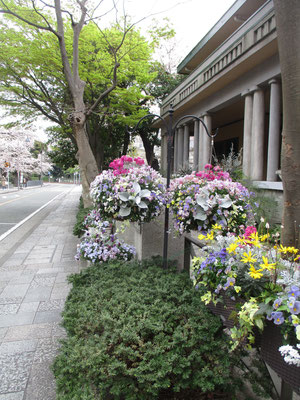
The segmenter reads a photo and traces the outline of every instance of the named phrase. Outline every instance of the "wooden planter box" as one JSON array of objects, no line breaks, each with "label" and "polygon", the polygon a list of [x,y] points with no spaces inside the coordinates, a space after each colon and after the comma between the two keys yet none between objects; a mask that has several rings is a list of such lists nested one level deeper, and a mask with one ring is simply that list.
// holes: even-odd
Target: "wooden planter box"
[{"label": "wooden planter box", "polygon": [[273,322],[267,321],[266,326],[262,334],[261,343],[261,354],[264,361],[278,374],[280,378],[293,388],[294,391],[298,394],[300,394],[300,367],[290,365],[285,362],[278,349],[283,343],[281,331],[279,326],[276,326]]}]

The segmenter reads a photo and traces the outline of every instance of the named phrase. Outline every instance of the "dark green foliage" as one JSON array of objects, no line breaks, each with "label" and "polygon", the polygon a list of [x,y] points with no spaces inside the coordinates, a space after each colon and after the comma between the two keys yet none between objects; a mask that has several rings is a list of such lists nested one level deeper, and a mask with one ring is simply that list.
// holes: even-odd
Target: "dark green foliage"
[{"label": "dark green foliage", "polygon": [[73,229],[73,235],[80,237],[83,235],[85,228],[84,222],[85,218],[90,211],[91,211],[93,207],[85,208],[84,209],[83,200],[81,196],[80,198],[78,212],[76,216],[76,222]]},{"label": "dark green foliage", "polygon": [[53,367],[58,389],[57,400],[102,400],[110,399],[139,400],[168,399],[233,399],[237,381],[232,376],[233,362],[228,353],[228,338],[223,334],[220,320],[207,311],[187,275],[171,270],[165,271],[148,263],[148,268],[135,263],[117,264],[105,264],[91,267],[70,278],[73,287],[67,300],[63,315],[68,337],[63,343]]}]

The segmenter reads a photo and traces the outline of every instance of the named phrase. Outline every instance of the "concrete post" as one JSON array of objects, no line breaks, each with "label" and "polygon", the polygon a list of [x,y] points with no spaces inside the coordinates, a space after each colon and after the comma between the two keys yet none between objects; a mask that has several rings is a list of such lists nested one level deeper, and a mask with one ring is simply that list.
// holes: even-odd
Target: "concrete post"
[{"label": "concrete post", "polygon": [[200,121],[196,120],[194,122],[194,145],[193,164],[193,169],[194,171],[198,171],[198,167],[199,159],[198,161],[199,155],[199,122]]},{"label": "concrete post", "polygon": [[255,87],[254,91],[253,100],[253,114],[252,125],[251,156],[251,179],[255,181],[259,181],[263,180],[264,154],[264,119],[265,115],[264,94],[263,90],[259,87]]},{"label": "concrete post", "polygon": [[280,163],[279,152],[280,154],[280,133],[281,111],[281,88],[280,83],[275,79],[273,79],[269,82],[270,86],[270,103],[269,126],[268,147],[267,170],[267,181],[276,181],[277,179],[276,171],[279,169]]},{"label": "concrete post", "polygon": [[253,106],[253,97],[252,92],[248,91],[241,95],[245,97],[244,111],[244,121],[243,144],[243,172],[245,176],[250,177],[251,173],[250,174],[251,168],[251,138],[252,128]]},{"label": "concrete post", "polygon": [[189,168],[189,128],[188,124],[184,124],[184,135],[183,154],[183,168],[185,169]]}]

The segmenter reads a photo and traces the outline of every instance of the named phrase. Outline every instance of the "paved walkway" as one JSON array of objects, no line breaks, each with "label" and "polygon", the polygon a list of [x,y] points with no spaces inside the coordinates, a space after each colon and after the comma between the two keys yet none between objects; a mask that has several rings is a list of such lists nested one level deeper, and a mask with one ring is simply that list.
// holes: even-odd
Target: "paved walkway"
[{"label": "paved walkway", "polygon": [[67,277],[70,273],[78,272],[82,265],[74,261],[75,252],[78,239],[72,235],[72,231],[78,207],[81,188],[75,187],[51,204],[51,211],[41,223],[25,236],[23,240],[0,265],[0,400],[50,400],[55,399],[55,383],[50,367],[59,346],[59,339],[65,336],[64,330],[60,327],[61,313],[69,288]]}]

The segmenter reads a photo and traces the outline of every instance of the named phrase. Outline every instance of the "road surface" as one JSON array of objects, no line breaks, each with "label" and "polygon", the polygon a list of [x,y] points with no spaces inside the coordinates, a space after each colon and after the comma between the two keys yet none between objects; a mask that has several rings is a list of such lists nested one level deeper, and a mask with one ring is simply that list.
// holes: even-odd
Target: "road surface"
[{"label": "road surface", "polygon": [[20,223],[25,219],[57,196],[61,195],[65,192],[70,191],[75,185],[61,184],[50,184],[42,187],[34,188],[30,188],[13,192],[6,193],[0,190],[0,237]]}]

